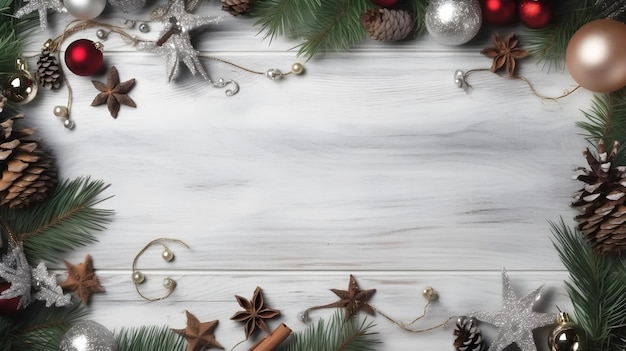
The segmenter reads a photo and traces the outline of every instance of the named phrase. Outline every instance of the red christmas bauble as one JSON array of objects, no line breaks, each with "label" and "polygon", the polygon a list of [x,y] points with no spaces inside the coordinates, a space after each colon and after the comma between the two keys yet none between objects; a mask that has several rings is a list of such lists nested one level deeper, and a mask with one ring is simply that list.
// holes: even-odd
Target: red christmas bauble
[{"label": "red christmas bauble", "polygon": [[372,3],[376,5],[384,8],[388,8],[393,6],[397,4],[399,0],[371,0]]},{"label": "red christmas bauble", "polygon": [[481,0],[482,13],[484,22],[491,25],[500,26],[513,24],[517,18],[516,16],[517,12],[517,4],[515,0]]},{"label": "red christmas bauble", "polygon": [[519,18],[522,23],[529,28],[538,29],[546,27],[551,22],[553,14],[553,5],[551,0],[520,0],[518,10]]},{"label": "red christmas bauble", "polygon": [[[21,297],[15,297],[10,299],[0,299],[0,316],[5,316],[12,317],[18,314],[18,305]],[[3,281],[0,285],[0,293],[10,288],[12,284]]]},{"label": "red christmas bauble", "polygon": [[67,48],[65,54],[65,62],[69,70],[75,74],[81,76],[89,76],[97,73],[101,70],[103,63],[103,53],[93,41],[86,39],[80,39],[71,43]]}]

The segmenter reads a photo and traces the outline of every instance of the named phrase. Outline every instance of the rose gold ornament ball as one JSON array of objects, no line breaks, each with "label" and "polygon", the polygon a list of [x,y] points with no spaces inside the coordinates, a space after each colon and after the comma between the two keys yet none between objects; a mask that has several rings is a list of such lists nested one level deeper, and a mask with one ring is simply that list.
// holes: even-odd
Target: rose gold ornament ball
[{"label": "rose gold ornament ball", "polygon": [[615,91],[626,86],[626,24],[616,20],[608,19],[598,19],[590,22],[581,27],[570,39],[566,52],[566,62],[567,68],[574,80],[584,88],[594,92],[606,93]]}]

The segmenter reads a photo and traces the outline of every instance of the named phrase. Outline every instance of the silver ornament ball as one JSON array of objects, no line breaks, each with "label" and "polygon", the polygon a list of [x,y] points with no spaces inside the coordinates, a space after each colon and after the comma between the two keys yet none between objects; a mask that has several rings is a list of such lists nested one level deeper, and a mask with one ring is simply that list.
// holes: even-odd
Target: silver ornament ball
[{"label": "silver ornament ball", "polygon": [[20,104],[25,104],[33,100],[37,94],[38,89],[38,85],[28,71],[22,71],[4,77],[2,85],[2,94],[10,101]]},{"label": "silver ornament ball", "polygon": [[67,331],[62,338],[59,346],[59,350],[64,351],[117,351],[117,346],[114,334],[101,324],[93,321],[81,321],[76,324]]},{"label": "silver ornament ball", "polygon": [[90,20],[95,18],[99,16],[104,10],[107,4],[107,0],[64,0],[63,2],[68,12],[73,16],[79,19],[84,20]]},{"label": "silver ornament ball", "polygon": [[427,7],[425,17],[425,22],[427,30],[438,42],[448,45],[462,45],[474,38],[480,29],[482,24],[482,16],[481,7],[478,0],[431,0]]}]

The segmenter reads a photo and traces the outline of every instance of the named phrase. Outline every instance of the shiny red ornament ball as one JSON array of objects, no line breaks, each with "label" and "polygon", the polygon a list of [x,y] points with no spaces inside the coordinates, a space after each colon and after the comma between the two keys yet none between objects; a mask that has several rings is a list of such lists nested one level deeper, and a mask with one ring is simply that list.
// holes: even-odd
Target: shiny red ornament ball
[{"label": "shiny red ornament ball", "polygon": [[553,5],[551,0],[520,0],[518,10],[520,22],[526,26],[533,29],[538,29],[543,28],[550,24],[553,16]]},{"label": "shiny red ornament ball", "polygon": [[481,0],[481,4],[483,20],[486,24],[501,26],[513,24],[517,19],[517,8],[518,6],[515,0]]},{"label": "shiny red ornament ball", "polygon": [[[16,297],[9,299],[0,299],[0,316],[11,317],[17,315],[18,311],[18,305],[21,297]],[[0,293],[10,288],[12,284],[3,281],[0,285]]]},{"label": "shiny red ornament ball", "polygon": [[393,6],[397,4],[399,0],[371,0],[372,3],[376,5],[384,8],[388,8]]},{"label": "shiny red ornament ball", "polygon": [[92,41],[87,39],[80,39],[71,43],[67,48],[65,54],[65,62],[69,70],[75,74],[81,76],[88,76],[96,74],[101,70],[103,63],[103,55],[102,51],[98,49],[98,45]]}]

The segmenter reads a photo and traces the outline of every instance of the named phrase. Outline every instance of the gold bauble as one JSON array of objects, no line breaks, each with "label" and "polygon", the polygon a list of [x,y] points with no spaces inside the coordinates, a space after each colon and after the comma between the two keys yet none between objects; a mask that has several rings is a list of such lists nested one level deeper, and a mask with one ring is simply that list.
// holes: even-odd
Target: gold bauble
[{"label": "gold bauble", "polygon": [[584,351],[585,347],[585,334],[579,326],[571,322],[567,313],[561,312],[557,317],[557,324],[550,333],[548,339],[549,346],[551,351]]},{"label": "gold bauble", "polygon": [[571,38],[566,49],[566,63],[568,71],[576,82],[590,91],[606,93],[618,90],[626,85],[626,24],[616,20],[608,19],[598,19],[583,25]]},{"label": "gold bauble", "polygon": [[38,88],[37,84],[28,71],[21,71],[15,73],[9,74],[3,77],[2,89],[2,93],[9,101],[20,104],[25,104],[33,100],[37,93]]}]

